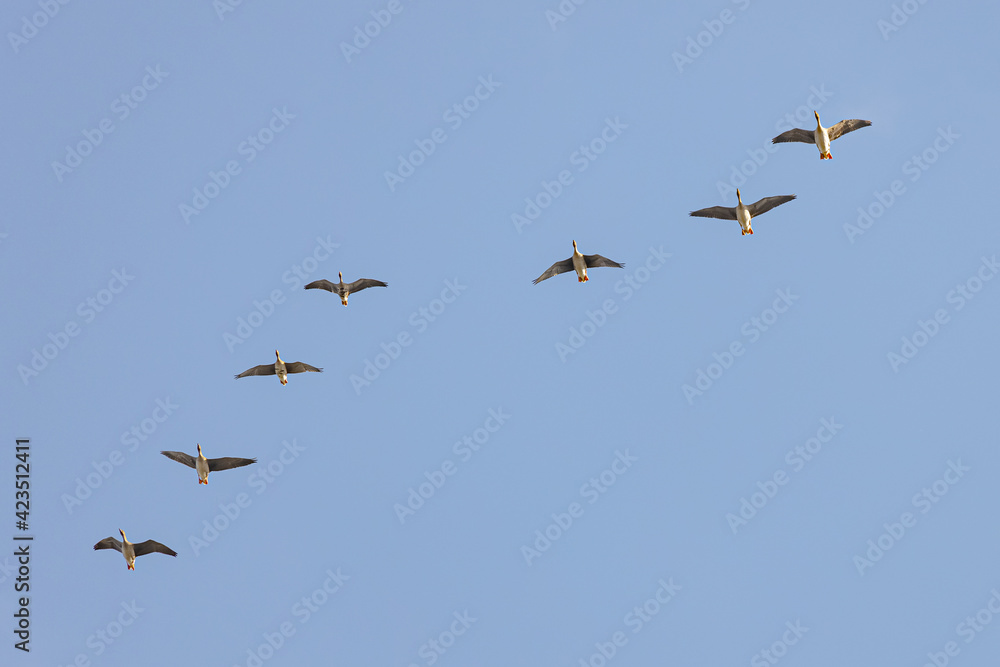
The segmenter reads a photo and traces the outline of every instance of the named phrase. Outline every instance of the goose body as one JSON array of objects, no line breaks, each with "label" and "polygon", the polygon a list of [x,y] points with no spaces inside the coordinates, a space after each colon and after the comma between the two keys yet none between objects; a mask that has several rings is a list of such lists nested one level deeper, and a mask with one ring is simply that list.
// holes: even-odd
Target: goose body
[{"label": "goose body", "polygon": [[624,264],[613,261],[599,255],[584,255],[579,252],[575,240],[573,240],[573,253],[570,258],[555,263],[532,283],[536,284],[560,273],[575,271],[578,277],[578,282],[588,282],[587,268],[607,267],[623,268]]},{"label": "goose body", "polygon": [[161,451],[162,455],[196,470],[199,484],[208,484],[208,476],[210,472],[215,471],[231,469],[256,463],[256,459],[232,457],[228,457],[213,459],[207,459],[203,454],[200,444],[197,444],[197,457],[181,452],[171,451]]},{"label": "goose body", "polygon": [[742,202],[740,190],[737,189],[738,203],[736,207],[728,207],[718,206],[706,208],[690,212],[690,216],[734,220],[739,223],[743,235],[753,234],[751,223],[752,219],[782,204],[795,199],[797,195],[784,195],[763,198],[748,206]]},{"label": "goose body", "polygon": [[817,126],[813,131],[796,128],[785,132],[773,138],[772,143],[796,142],[807,143],[814,143],[818,148],[820,155],[820,159],[833,159],[830,150],[830,143],[834,140],[845,134],[861,128],[871,126],[872,121],[856,119],[844,120],[826,129],[822,126],[818,112],[814,110]]},{"label": "goose body", "polygon": [[287,375],[291,373],[312,372],[322,372],[322,368],[318,368],[302,362],[285,362],[281,360],[279,352],[276,349],[276,361],[272,364],[259,365],[249,369],[235,376],[236,379],[244,377],[260,375],[277,375],[280,382],[283,386],[287,384]]},{"label": "goose body", "polygon": [[160,543],[150,540],[134,544],[128,541],[122,529],[119,530],[122,542],[113,537],[106,537],[93,546],[94,550],[113,549],[122,553],[126,561],[128,569],[134,571],[134,561],[139,556],[156,552],[176,557],[177,552]]},{"label": "goose body", "polygon": [[348,298],[349,294],[358,292],[369,287],[387,287],[387,283],[378,280],[363,278],[350,283],[343,283],[342,272],[338,272],[339,282],[335,283],[324,279],[314,281],[304,286],[304,289],[323,289],[340,295],[343,306],[348,306]]}]

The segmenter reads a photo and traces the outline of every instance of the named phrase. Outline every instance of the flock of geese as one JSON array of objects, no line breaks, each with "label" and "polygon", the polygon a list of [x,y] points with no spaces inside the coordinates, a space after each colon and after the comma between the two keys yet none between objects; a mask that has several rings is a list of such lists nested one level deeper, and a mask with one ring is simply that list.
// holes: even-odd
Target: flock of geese
[{"label": "flock of geese", "polygon": [[[791,129],[773,138],[772,143],[800,142],[817,145],[821,159],[832,159],[829,143],[845,134],[872,125],[871,121],[855,119],[845,120],[827,128],[822,126],[818,112],[814,112],[817,124],[815,130]],[[743,235],[752,234],[751,219],[796,198],[795,194],[765,197],[750,205],[743,204],[739,189],[737,189],[737,207],[714,206],[690,212],[690,216],[734,220],[739,223]],[[623,264],[597,254],[582,255],[574,239],[572,257],[555,263],[532,282],[535,284],[559,274],[575,271],[579,282],[588,282],[587,269],[604,267],[625,268]],[[196,456],[174,451],[161,451],[164,456],[194,469],[198,476],[198,483],[207,485],[210,472],[232,469],[256,463],[256,459],[232,457],[209,459],[204,456],[199,443]],[[112,549],[123,554],[129,570],[133,570],[136,557],[152,553],[161,553],[176,557],[177,552],[154,540],[132,543],[127,540],[124,531],[120,529],[121,541],[111,536],[103,539],[93,546],[95,550]],[[287,384],[287,374],[323,371],[305,362],[284,362],[277,350],[275,363],[255,366],[235,376],[237,379],[250,376],[276,375],[283,386]],[[303,289],[322,289],[339,295],[343,305],[347,307],[349,295],[371,287],[388,287],[386,282],[364,278],[348,283],[343,282],[342,272],[338,272],[338,283],[323,279],[306,284]]]}]

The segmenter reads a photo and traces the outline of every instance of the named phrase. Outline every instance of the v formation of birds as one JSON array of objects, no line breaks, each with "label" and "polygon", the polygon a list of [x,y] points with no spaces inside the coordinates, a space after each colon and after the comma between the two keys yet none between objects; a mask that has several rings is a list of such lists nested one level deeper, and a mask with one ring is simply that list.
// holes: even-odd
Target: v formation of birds
[{"label": "v formation of birds", "polygon": [[[818,112],[814,112],[817,127],[812,130],[794,128],[774,137],[772,143],[800,142],[816,145],[822,159],[832,159],[829,143],[845,134],[872,125],[872,121],[855,119],[843,120],[827,128],[822,126]],[[795,194],[765,197],[750,205],[742,203],[741,192],[737,189],[737,207],[715,206],[692,211],[690,216],[738,221],[743,235],[753,234],[751,223],[752,219],[796,198]],[[579,282],[589,282],[588,269],[604,267],[623,268],[623,264],[597,254],[582,255],[573,239],[573,253],[570,258],[556,262],[532,282],[536,284],[559,274],[575,271]],[[227,457],[212,459],[205,458],[198,443],[197,456],[175,451],[161,451],[164,456],[194,469],[198,476],[198,484],[208,484],[209,472],[232,469],[256,463],[256,458]],[[161,553],[176,557],[176,551],[154,540],[132,543],[128,541],[123,530],[119,529],[122,541],[110,536],[93,545],[95,550],[112,549],[123,554],[129,570],[134,570],[135,557],[151,553]],[[262,375],[277,375],[282,386],[287,385],[287,374],[307,372],[322,372],[322,369],[303,362],[284,362],[276,349],[276,360],[272,363],[255,366],[235,376],[239,378]],[[364,278],[345,284],[341,271],[337,284],[323,278],[305,285],[303,289],[322,289],[338,295],[343,305],[347,307],[349,295],[371,287],[388,287],[386,282]]]}]

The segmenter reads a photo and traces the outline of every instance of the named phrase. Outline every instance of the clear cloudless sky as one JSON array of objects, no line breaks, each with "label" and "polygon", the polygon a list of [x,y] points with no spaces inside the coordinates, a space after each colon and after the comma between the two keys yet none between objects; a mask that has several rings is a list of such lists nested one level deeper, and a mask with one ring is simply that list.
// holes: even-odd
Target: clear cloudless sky
[{"label": "clear cloudless sky", "polygon": [[[1000,238],[996,223],[997,7],[975,2],[572,2],[233,2],[114,3],[13,0],[0,10],[4,140],[0,261],[3,353],[0,568],[2,665],[634,665],[924,665],[933,659],[962,667],[994,666],[1000,645],[1000,555],[996,397]],[[813,109],[827,126],[852,117],[874,122],[832,143],[833,160],[820,160],[815,145],[769,143],[781,130],[814,127]],[[798,197],[753,221],[754,235],[742,236],[736,222],[688,217],[695,208],[736,204],[735,185],[748,203],[773,194]],[[30,654],[14,649],[16,535],[30,535]],[[626,267],[597,269],[582,286],[571,273],[531,285],[548,266],[571,255],[571,240]],[[160,450],[194,451],[199,442],[209,457],[257,457],[257,465],[212,474],[207,486]],[[120,555],[91,546],[122,528],[131,541],[158,540],[179,554],[143,556],[129,573]],[[15,528],[15,438],[30,438],[30,528]],[[389,282],[340,300],[302,284],[339,273]],[[323,368],[324,373],[232,379],[247,367],[274,362],[274,353]]]}]

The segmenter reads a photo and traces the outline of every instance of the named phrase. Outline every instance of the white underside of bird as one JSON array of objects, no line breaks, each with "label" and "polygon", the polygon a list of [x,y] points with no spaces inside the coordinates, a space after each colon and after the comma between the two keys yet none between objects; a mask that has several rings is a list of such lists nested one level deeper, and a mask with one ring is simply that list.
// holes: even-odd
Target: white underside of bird
[{"label": "white underside of bird", "polygon": [[820,159],[832,159],[832,155],[830,151],[830,147],[831,141],[829,132],[830,128],[824,128],[821,123],[818,111],[814,111],[814,115],[818,124],[813,133],[814,142],[818,149],[820,154]]},{"label": "white underside of bird", "polygon": [[821,159],[832,159],[832,156],[830,152],[830,143],[828,128],[824,128],[820,123],[818,113],[817,114],[817,127],[814,131],[815,142],[819,151]]},{"label": "white underside of bird", "polygon": [[738,202],[736,209],[737,220],[741,227],[742,231],[742,235],[753,234],[751,223],[752,216],[751,215],[748,207],[744,205],[741,199],[739,190],[737,190]]},{"label": "white underside of bird", "polygon": [[199,443],[197,446],[198,455],[195,462],[196,464],[195,468],[199,479],[198,484],[208,484],[209,464],[207,459],[203,454]]},{"label": "white underside of bird", "polygon": [[276,361],[274,365],[276,374],[282,386],[287,385],[287,370],[284,362],[280,358],[278,351],[276,349]]},{"label": "white underside of bird", "polygon": [[826,131],[825,127],[819,126],[813,132],[816,136],[816,146],[819,150],[819,160],[832,160],[834,156],[830,154],[830,133]]},{"label": "white underside of bird", "polygon": [[578,251],[575,239],[573,242],[573,249],[574,247],[572,258],[573,267],[578,276],[578,282],[585,282],[589,280],[587,273],[587,266],[583,255]]},{"label": "white underside of bird", "polygon": [[[350,289],[347,287],[345,287],[342,295],[341,296],[342,305],[347,306],[348,304],[348,297],[350,293]],[[340,284],[343,284],[342,272],[338,273]]]},{"label": "white underside of bird", "polygon": [[134,564],[135,560],[134,545],[126,540],[124,533],[121,532],[123,541],[122,546],[122,553],[127,563],[128,570],[134,570]]},{"label": "white underside of bird", "polygon": [[736,218],[741,227],[742,235],[753,234],[753,231],[751,225],[752,216],[749,209],[742,201],[739,189],[737,189],[737,193],[738,203],[736,207]]}]

